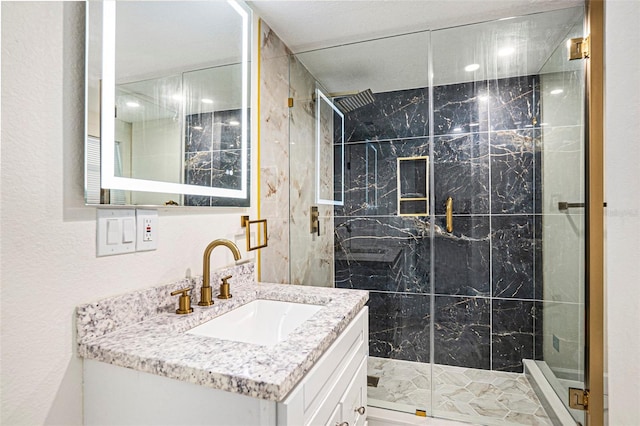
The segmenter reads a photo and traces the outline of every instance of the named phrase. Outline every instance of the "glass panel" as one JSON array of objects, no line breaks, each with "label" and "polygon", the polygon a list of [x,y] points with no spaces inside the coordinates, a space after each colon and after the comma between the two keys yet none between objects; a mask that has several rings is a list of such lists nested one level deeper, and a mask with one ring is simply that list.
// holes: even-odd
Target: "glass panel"
[{"label": "glass panel", "polygon": [[[578,32],[583,18],[581,7],[441,30],[433,32],[433,152],[435,213],[434,252],[434,415],[483,424],[499,421],[514,424],[550,421],[522,371],[540,363],[553,372],[567,374],[579,382],[583,373],[582,323],[584,236],[582,209],[558,212],[558,201],[584,202],[583,147],[584,143],[582,63],[568,63],[565,47],[568,35]],[[453,200],[453,232],[445,232],[445,201],[450,196]],[[566,401],[566,386],[557,386],[558,395]]]},{"label": "glass panel", "polygon": [[[398,157],[422,158],[410,174],[415,187],[406,194],[414,199],[418,194],[422,200],[407,200],[411,213],[428,211],[426,158],[429,154],[428,87],[427,83],[429,32],[422,32],[296,54],[296,68],[291,68],[292,81],[299,81],[297,67],[304,66],[319,81],[329,99],[333,99],[344,115],[345,160],[344,171],[344,204],[332,208],[333,229],[326,229],[331,236],[330,246],[335,273],[332,282],[337,287],[370,290],[370,353],[368,374],[374,377],[368,389],[368,405],[412,413],[422,410],[430,414],[431,368],[429,363],[430,349],[430,263],[429,222],[426,217],[400,217],[406,205],[398,206]],[[292,222],[301,220],[308,229],[308,220],[302,219],[303,210],[296,214],[294,200],[306,187],[297,182],[300,158],[295,153],[303,140],[297,137],[303,125],[301,119],[308,102],[297,85],[291,93],[296,97],[291,113],[291,198]],[[297,242],[292,230],[291,265],[300,264],[299,257],[306,256],[309,263],[316,261]]]},{"label": "glass panel", "polygon": [[[289,166],[290,178],[288,219],[290,236],[289,261],[290,283],[328,287],[333,287],[334,263],[333,237],[334,217],[333,213],[334,189],[338,194],[334,200],[342,200],[343,146],[340,132],[334,136],[334,124],[342,128],[342,118],[336,114],[331,100],[320,94],[325,91],[318,86],[315,77],[294,55],[289,58],[290,92],[289,96],[293,99],[293,107],[289,108],[289,149],[290,161]],[[312,229],[312,207],[317,207],[319,228]],[[319,197],[323,199],[323,203],[319,203]]]},{"label": "glass panel", "polygon": [[[543,167],[541,175],[542,192],[541,217],[542,249],[542,357],[536,362],[564,404],[568,406],[568,387],[584,389],[585,353],[584,329],[585,305],[585,209],[585,138],[586,132],[584,118],[585,93],[584,60],[567,61],[568,48],[566,43],[560,43],[553,55],[541,71],[541,141],[544,149],[541,154]],[[568,33],[566,39],[584,36],[583,20],[582,15]],[[584,423],[584,412],[570,409],[571,414],[577,422]],[[566,208],[561,203],[569,204]]]}]

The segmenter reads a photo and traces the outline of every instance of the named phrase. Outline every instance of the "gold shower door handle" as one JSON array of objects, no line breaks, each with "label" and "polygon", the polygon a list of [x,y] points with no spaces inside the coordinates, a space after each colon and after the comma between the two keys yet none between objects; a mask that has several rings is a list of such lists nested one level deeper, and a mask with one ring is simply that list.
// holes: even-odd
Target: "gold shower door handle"
[{"label": "gold shower door handle", "polygon": [[450,233],[453,232],[453,201],[452,197],[448,197],[446,201],[446,231]]}]

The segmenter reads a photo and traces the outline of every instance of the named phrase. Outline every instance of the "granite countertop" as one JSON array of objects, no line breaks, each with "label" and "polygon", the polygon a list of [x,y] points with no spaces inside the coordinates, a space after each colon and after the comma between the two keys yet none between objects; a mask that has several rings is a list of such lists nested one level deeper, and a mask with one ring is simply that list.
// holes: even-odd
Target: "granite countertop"
[{"label": "granite countertop", "polygon": [[[215,294],[219,277],[229,274],[235,276],[230,281],[233,298],[226,300],[215,299],[214,306],[202,307],[197,305],[202,278],[186,279],[170,284],[114,297],[79,306],[76,312],[78,356],[191,383],[267,400],[282,401],[322,355],[368,301],[368,292],[364,291],[253,282],[254,264],[246,264],[216,272],[212,280]],[[256,299],[275,300],[323,305],[303,326],[294,330],[287,339],[273,346],[265,346],[188,334],[187,330]],[[171,291],[186,287],[194,287],[192,298],[193,314],[175,315],[178,297],[168,295]]]}]

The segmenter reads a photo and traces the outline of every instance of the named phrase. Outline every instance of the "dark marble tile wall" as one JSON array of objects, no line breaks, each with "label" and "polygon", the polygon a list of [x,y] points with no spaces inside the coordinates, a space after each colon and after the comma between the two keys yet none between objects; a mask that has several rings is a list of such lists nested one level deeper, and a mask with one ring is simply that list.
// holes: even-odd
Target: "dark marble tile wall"
[{"label": "dark marble tile wall", "polygon": [[[522,358],[540,358],[542,345],[541,305],[542,291],[541,196],[540,179],[541,159],[539,119],[540,101],[537,75],[485,82],[477,82],[435,87],[433,91],[433,146],[430,147],[429,92],[427,88],[375,94],[375,103],[345,115],[346,162],[344,206],[335,208],[336,287],[370,289],[370,355],[427,362],[431,355],[436,363],[495,370],[522,371]],[[431,155],[433,211],[426,217],[397,217],[397,157]],[[449,234],[445,229],[445,201],[450,195],[454,201],[454,230]],[[430,354],[429,327],[431,297],[434,301],[434,353]]]},{"label": "dark marble tile wall", "polygon": [[[231,189],[241,189],[241,126],[230,123],[241,121],[241,110],[236,110],[194,114],[186,116],[185,137],[185,183],[193,185],[209,186],[214,185]],[[188,206],[228,206],[245,207],[250,205],[250,199],[240,199],[186,195],[183,203]],[[250,164],[250,152],[246,163]]]}]

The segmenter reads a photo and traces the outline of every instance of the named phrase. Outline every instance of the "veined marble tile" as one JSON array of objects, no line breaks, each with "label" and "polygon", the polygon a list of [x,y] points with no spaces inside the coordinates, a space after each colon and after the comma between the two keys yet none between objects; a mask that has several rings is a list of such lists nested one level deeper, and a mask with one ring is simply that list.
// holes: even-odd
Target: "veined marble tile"
[{"label": "veined marble tile", "polygon": [[469,406],[470,406],[480,415],[484,417],[504,419],[503,418],[511,411],[508,409],[494,398],[486,397],[478,397],[469,402]]},{"label": "veined marble tile", "polygon": [[[550,424],[547,416],[526,379],[522,374],[464,368],[452,366],[370,357],[368,363],[368,374],[380,377],[379,388],[368,387],[369,404],[411,413],[418,409],[426,409],[429,415],[468,422],[474,424],[497,425],[511,425]],[[396,390],[402,388],[397,382],[400,378],[394,371],[406,371],[409,366],[420,372],[433,371],[435,384],[433,390],[428,386],[422,386],[415,380],[411,380],[416,389],[408,385],[409,394],[389,393],[383,385],[390,380],[394,381]],[[472,381],[465,386],[453,384],[440,384],[440,375],[451,376],[462,375]],[[508,393],[488,381],[502,384],[512,381],[526,386],[525,390],[507,388]],[[505,419],[499,416],[506,413]],[[514,411],[518,408],[524,411]]]},{"label": "veined marble tile", "polygon": [[533,414],[538,410],[540,406],[539,403],[534,403],[528,398],[507,393],[505,393],[499,397],[498,397],[497,401],[501,403],[512,411],[520,413]]}]

